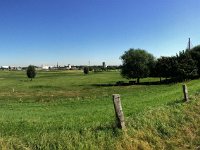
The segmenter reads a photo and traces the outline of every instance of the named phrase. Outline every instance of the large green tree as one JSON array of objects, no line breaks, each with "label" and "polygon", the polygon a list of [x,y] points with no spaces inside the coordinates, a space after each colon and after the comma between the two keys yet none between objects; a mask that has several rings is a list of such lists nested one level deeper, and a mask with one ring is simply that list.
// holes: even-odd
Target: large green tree
[{"label": "large green tree", "polygon": [[186,79],[190,79],[197,75],[197,61],[193,59],[192,58],[191,53],[190,55],[189,51],[180,51],[179,54],[177,54],[178,67],[177,70],[177,78],[181,81]]},{"label": "large green tree", "polygon": [[186,79],[190,79],[197,75],[197,72],[196,61],[192,59],[192,58],[189,52],[187,51],[180,51],[176,56],[166,57],[161,57],[157,59],[156,68],[155,66],[156,74],[157,76],[161,78],[162,77],[174,79],[176,81],[182,81]]},{"label": "large green tree", "polygon": [[160,77],[160,81],[161,81],[161,77],[167,78],[176,77],[177,75],[178,62],[176,57],[163,57],[163,56],[159,58],[158,57],[155,68],[156,76],[159,77]]},{"label": "large green tree", "polygon": [[31,65],[29,65],[27,69],[27,77],[31,79],[31,82],[34,77],[35,79],[36,73],[35,66]]},{"label": "large green tree", "polygon": [[140,78],[148,77],[150,75],[150,71],[152,67],[154,64],[155,60],[153,55],[144,50],[140,49],[129,49],[128,51],[124,51],[126,52],[121,56],[122,62],[121,72],[122,76],[129,79],[133,79],[135,78],[137,79],[137,83],[139,83]]},{"label": "large green tree", "polygon": [[193,60],[196,61],[197,64],[198,74],[200,77],[200,45],[199,45],[195,47],[189,51],[188,51],[190,54]]}]

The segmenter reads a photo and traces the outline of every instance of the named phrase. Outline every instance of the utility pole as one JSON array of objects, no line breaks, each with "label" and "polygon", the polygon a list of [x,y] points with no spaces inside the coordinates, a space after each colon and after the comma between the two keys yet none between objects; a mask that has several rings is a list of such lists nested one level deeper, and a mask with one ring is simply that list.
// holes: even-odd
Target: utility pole
[{"label": "utility pole", "polygon": [[191,45],[190,38],[189,39],[188,46],[188,50],[192,49],[191,48]]}]

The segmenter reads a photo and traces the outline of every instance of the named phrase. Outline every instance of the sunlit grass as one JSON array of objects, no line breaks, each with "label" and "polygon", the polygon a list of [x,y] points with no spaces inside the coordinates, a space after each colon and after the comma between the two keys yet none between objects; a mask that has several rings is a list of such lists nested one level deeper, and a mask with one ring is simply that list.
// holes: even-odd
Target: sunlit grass
[{"label": "sunlit grass", "polygon": [[[165,148],[170,149],[184,147],[194,148],[198,146],[199,138],[199,119],[193,119],[200,113],[198,108],[199,104],[199,96],[194,96],[200,89],[200,84],[199,80],[187,82],[190,95],[195,102],[187,104],[182,104],[182,84],[156,85],[108,86],[113,85],[118,81],[123,81],[128,82],[128,80],[122,78],[119,72],[110,72],[92,73],[85,75],[80,71],[38,72],[37,76],[33,81],[29,81],[26,77],[24,72],[0,71],[0,141],[1,149],[61,149],[135,149],[139,148],[148,149],[152,148],[159,149]],[[127,128],[127,133],[125,134],[115,128],[115,122],[112,98],[112,94],[121,94],[122,105],[126,120]],[[191,140],[186,137],[181,137],[181,133],[185,133],[191,131]],[[150,78],[140,80],[144,82],[158,81],[158,79]],[[190,131],[194,126],[195,130]],[[96,86],[101,84],[105,86]],[[181,139],[176,141],[175,139]]]}]

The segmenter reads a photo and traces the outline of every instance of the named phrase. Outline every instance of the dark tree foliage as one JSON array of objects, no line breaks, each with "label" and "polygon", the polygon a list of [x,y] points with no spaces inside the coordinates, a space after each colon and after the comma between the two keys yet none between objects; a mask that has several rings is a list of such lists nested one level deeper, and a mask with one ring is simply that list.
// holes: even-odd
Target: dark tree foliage
[{"label": "dark tree foliage", "polygon": [[162,77],[169,78],[170,76],[170,68],[171,68],[169,64],[170,64],[170,57],[163,57],[163,56],[159,58],[158,57],[155,68],[156,76],[161,78]]},{"label": "dark tree foliage", "polygon": [[158,58],[156,64],[155,70],[157,77],[161,77],[160,78],[162,77],[167,78],[176,77],[177,73],[178,63],[176,57],[165,57],[161,56],[163,57]]},{"label": "dark tree foliage", "polygon": [[93,67],[89,66],[91,67],[88,67],[89,71],[93,71],[94,70]]},{"label": "dark tree foliage", "polygon": [[127,51],[121,56],[122,61],[121,72],[122,76],[129,79],[133,79],[136,78],[138,83],[140,78],[148,77],[150,74],[150,68],[153,68],[154,62],[154,57],[153,55],[149,53],[144,50],[140,49],[131,49]]},{"label": "dark tree foliage", "polygon": [[173,57],[169,57],[169,61],[168,64],[169,62],[168,67],[169,65],[168,71],[169,71],[167,75],[169,75],[170,78],[176,78],[178,75],[178,68],[179,64],[176,56],[171,56]]},{"label": "dark tree foliage", "polygon": [[107,66],[107,70],[115,70],[120,69],[120,66]]},{"label": "dark tree foliage", "polygon": [[174,80],[178,81],[182,81],[184,80],[193,78],[197,73],[196,61],[192,59],[192,58],[189,52],[185,51],[180,51],[176,56],[168,57],[161,57],[158,59],[157,60],[155,69],[156,71],[157,77],[161,77],[174,79]]},{"label": "dark tree foliage", "polygon": [[84,67],[83,72],[84,70],[84,74],[89,74],[89,67]]},{"label": "dark tree foliage", "polygon": [[36,73],[35,66],[31,65],[29,65],[27,69],[27,77],[31,79],[31,82],[34,77],[35,79]]},{"label": "dark tree foliage", "polygon": [[175,82],[180,81],[188,80],[189,79],[193,79],[200,75],[200,45],[195,47],[191,50],[181,51],[175,56],[167,57],[162,57],[158,58],[155,62],[155,60],[152,54],[150,54],[144,50],[138,49],[131,49],[125,52],[121,57],[122,61],[121,72],[122,76],[128,78],[128,79],[135,78],[136,78],[138,83],[140,78],[149,77],[160,77],[160,82],[162,77],[167,79],[168,78]]},{"label": "dark tree foliage", "polygon": [[156,75],[156,67],[155,69],[156,65],[156,60],[154,60],[154,62],[149,66],[150,72],[149,77],[155,77]]},{"label": "dark tree foliage", "polygon": [[178,65],[177,72],[177,76],[178,80],[182,81],[186,79],[190,79],[197,75],[197,67],[196,63],[197,64],[195,60],[193,59],[192,58],[191,53],[190,55],[189,51],[180,51],[178,55],[177,56]]},{"label": "dark tree foliage", "polygon": [[191,56],[194,61],[196,61],[197,68],[198,76],[200,76],[200,45],[199,45],[195,47],[189,51],[188,52]]}]

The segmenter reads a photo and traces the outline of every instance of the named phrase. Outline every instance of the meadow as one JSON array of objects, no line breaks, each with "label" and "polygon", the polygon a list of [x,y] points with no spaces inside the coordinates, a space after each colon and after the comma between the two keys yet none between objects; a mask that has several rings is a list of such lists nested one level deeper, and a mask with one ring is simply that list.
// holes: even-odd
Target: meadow
[{"label": "meadow", "polygon": [[[200,100],[200,80],[187,81],[191,102],[186,104],[182,102],[183,97],[182,90],[182,83],[154,85],[112,86],[118,81],[123,81],[128,82],[128,80],[121,77],[119,71],[92,73],[84,75],[82,71],[38,71],[36,78],[31,81],[26,78],[26,71],[0,71],[0,149],[96,149],[175,149],[179,148],[188,149],[196,149],[200,148],[200,120],[198,116],[200,113],[199,109],[200,105],[199,98]],[[112,94],[120,94],[127,127],[127,131],[123,132],[115,127],[115,117],[112,99]],[[141,82],[145,82],[160,81],[156,78],[141,79]]]}]

